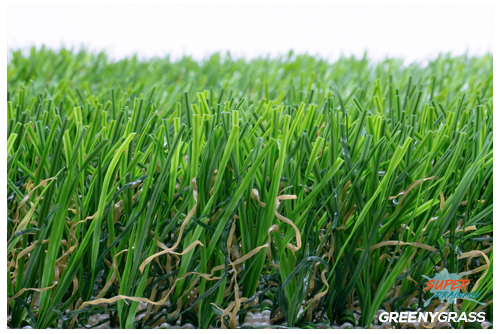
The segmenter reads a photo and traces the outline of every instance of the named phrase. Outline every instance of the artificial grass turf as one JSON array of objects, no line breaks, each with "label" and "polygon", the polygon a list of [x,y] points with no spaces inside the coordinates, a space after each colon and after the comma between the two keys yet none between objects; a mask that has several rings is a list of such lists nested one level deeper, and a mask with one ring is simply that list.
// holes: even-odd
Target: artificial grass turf
[{"label": "artificial grass turf", "polygon": [[[24,55],[13,51],[8,66],[7,122],[8,126],[8,303],[11,327],[84,327],[92,314],[109,312],[111,325],[126,328],[154,327],[163,322],[175,323],[180,318],[199,327],[235,327],[250,310],[270,308],[274,325],[336,324],[359,313],[359,326],[369,327],[378,308],[400,311],[422,307],[431,294],[422,290],[425,282],[421,275],[431,276],[446,267],[450,273],[470,271],[471,286],[480,291],[488,317],[492,321],[493,141],[492,56],[475,57],[442,55],[426,64],[405,64],[395,58],[373,63],[368,59],[343,58],[333,62],[291,53],[281,58],[245,60],[216,54],[198,63],[190,58],[111,61],[105,54],[39,49]],[[458,300],[462,312],[475,310],[477,303]],[[138,301],[147,301],[150,307],[137,313]],[[435,300],[426,310],[432,311],[439,302]]]}]

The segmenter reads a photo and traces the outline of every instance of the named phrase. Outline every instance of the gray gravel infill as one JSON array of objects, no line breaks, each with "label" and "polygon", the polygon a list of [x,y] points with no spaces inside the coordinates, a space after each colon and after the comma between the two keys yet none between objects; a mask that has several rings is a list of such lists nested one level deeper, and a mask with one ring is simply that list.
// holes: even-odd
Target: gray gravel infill
[{"label": "gray gravel infill", "polygon": [[[267,310],[260,312],[249,312],[246,317],[244,323],[237,326],[237,328],[245,327],[246,328],[267,328],[272,327],[271,320],[271,311]],[[374,318],[374,324],[370,325],[370,329],[389,329],[394,328],[390,322],[382,323],[379,321],[379,317],[382,312],[386,311],[382,309],[379,309]],[[181,319],[178,319],[175,325],[164,323],[158,326],[157,328],[174,329],[196,329],[193,325],[188,323],[181,326]],[[341,324],[335,324],[328,328],[339,329],[351,328],[362,329],[359,325],[358,327],[359,315],[355,313],[354,314],[356,324],[352,324],[349,322],[345,322]],[[431,322],[425,322],[421,323],[417,322],[409,322],[401,325],[401,329],[425,329]],[[88,326],[91,327],[109,318],[108,312],[103,313],[103,314],[91,316],[88,321]],[[438,322],[434,327],[434,329],[439,329],[445,327],[452,327],[452,324],[448,322]],[[93,328],[98,329],[111,329],[109,321]],[[481,323],[482,329],[487,329],[493,323],[486,321]],[[137,311],[140,311],[147,308],[147,303],[140,302]],[[137,316],[135,320],[138,321],[144,316],[144,313]],[[21,329],[32,329],[32,326],[26,326]],[[281,327],[286,327],[286,323],[279,326]],[[119,327],[115,327],[112,329],[119,329]],[[416,313],[421,309],[417,309]],[[320,328],[324,328],[324,326],[319,327]]]}]

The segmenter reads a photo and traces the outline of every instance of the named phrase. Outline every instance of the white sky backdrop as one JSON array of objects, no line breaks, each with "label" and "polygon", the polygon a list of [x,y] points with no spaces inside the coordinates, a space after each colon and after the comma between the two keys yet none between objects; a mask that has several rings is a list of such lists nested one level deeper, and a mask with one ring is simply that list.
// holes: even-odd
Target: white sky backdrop
[{"label": "white sky backdrop", "polygon": [[315,54],[332,59],[338,58],[341,54],[362,56],[365,49],[374,60],[390,56],[403,57],[407,62],[427,60],[441,52],[450,52],[456,55],[468,51],[470,55],[479,55],[493,51],[493,10],[487,6],[381,6],[367,7],[343,6],[321,7],[177,7],[119,7],[115,6],[85,7],[73,6],[69,7],[53,6],[40,7],[10,6],[8,10],[8,47],[25,49],[31,45],[40,46],[44,44],[52,48],[84,46],[93,51],[107,50],[109,55],[118,59],[137,53],[141,57],[163,56],[168,53],[175,57],[187,54],[200,59],[212,52],[229,50],[235,56],[252,57],[287,53],[291,49],[299,53]]}]

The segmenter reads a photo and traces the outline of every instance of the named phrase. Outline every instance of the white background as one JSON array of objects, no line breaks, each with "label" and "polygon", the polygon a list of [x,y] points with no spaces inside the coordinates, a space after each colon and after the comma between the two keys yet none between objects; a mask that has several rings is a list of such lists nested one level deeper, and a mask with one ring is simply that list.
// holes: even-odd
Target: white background
[{"label": "white background", "polygon": [[106,50],[111,57],[118,59],[137,53],[141,57],[163,56],[167,54],[178,57],[186,53],[198,60],[215,51],[230,51],[235,56],[250,57],[283,54],[292,49],[299,53],[305,52],[336,60],[341,54],[361,56],[365,50],[372,60],[379,60],[387,56],[403,57],[407,62],[427,60],[442,52],[450,52],[455,55],[467,52],[472,55],[481,55],[493,51],[493,11],[491,6],[266,6],[214,6],[210,7],[190,6],[142,6],[42,6],[9,6],[7,15],[8,49],[27,49],[30,45],[40,46],[44,44],[52,48],[58,48],[62,46],[78,48],[83,46],[95,51]]}]

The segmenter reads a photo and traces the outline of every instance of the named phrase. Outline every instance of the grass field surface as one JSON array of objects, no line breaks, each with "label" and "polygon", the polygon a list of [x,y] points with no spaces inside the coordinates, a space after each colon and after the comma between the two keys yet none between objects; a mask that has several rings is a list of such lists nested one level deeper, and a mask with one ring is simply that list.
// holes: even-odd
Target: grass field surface
[{"label": "grass field surface", "polygon": [[[215,54],[200,62],[187,57],[175,60],[169,58],[109,60],[105,54],[41,49],[24,54],[13,50],[8,63],[7,121],[8,156],[7,289],[10,328],[87,327],[91,316],[105,313],[111,328],[154,328],[163,323],[189,323],[198,328],[234,328],[243,324],[248,312],[270,311],[271,326],[314,327],[339,325],[359,318],[357,326],[370,327],[379,309],[396,311],[445,309],[466,312],[482,309],[492,322],[493,143],[492,56],[476,57],[442,55],[428,63],[403,66],[403,60],[389,59],[375,63],[366,58],[342,58],[333,62],[291,52],[279,58],[233,59],[228,55]],[[423,307],[432,294],[424,290],[424,275],[431,277],[445,268],[451,273],[469,272],[470,291],[481,291],[482,306],[469,300],[443,306],[438,299]],[[476,327],[480,324],[457,322],[452,327]]]}]

